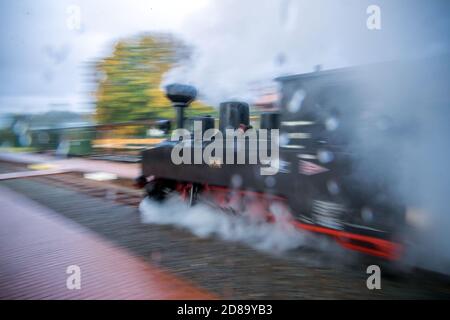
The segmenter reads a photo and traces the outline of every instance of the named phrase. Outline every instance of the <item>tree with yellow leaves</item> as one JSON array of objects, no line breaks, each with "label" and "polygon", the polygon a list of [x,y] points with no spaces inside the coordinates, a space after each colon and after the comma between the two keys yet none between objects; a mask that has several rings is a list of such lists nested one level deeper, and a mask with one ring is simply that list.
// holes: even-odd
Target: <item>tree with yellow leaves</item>
[{"label": "tree with yellow leaves", "polygon": [[[148,119],[173,118],[174,112],[161,87],[162,76],[176,64],[181,62],[189,56],[189,47],[169,34],[144,34],[135,37],[118,41],[114,46],[111,56],[103,59],[96,64],[96,78],[98,83],[96,91],[96,120],[100,123],[109,123]],[[214,110],[196,101],[192,106],[191,114],[213,114]]]}]

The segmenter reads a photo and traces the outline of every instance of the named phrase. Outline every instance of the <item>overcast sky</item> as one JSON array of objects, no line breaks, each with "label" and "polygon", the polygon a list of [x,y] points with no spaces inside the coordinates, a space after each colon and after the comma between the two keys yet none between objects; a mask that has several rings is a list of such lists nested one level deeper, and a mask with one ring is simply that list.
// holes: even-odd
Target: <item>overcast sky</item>
[{"label": "overcast sky", "polygon": [[[159,0],[129,0],[121,1],[99,0],[92,1],[88,0],[18,0],[18,1],[0,1],[0,67],[0,112],[17,111],[37,111],[49,109],[70,110],[82,110],[86,107],[85,84],[83,80],[83,63],[101,55],[114,39],[144,31],[158,30],[177,31],[186,19],[194,11],[205,5],[206,0]],[[80,25],[77,29],[77,7],[81,8]]]},{"label": "overcast sky", "polygon": [[[198,49],[198,56],[187,72],[183,71],[174,76],[197,85],[201,91],[213,94],[219,99],[231,97],[245,82],[272,75],[279,71],[274,66],[282,60],[286,61],[283,70],[291,73],[310,71],[315,64],[324,64],[325,68],[336,67],[401,57],[422,53],[435,54],[449,51],[450,1],[445,0],[260,0],[16,0],[0,1],[0,112],[36,112],[52,109],[62,110],[89,111],[87,101],[87,83],[83,75],[86,71],[83,63],[106,55],[115,39],[146,31],[169,31],[182,35]],[[366,29],[366,7],[373,2],[382,8],[383,29],[373,32]],[[77,7],[81,10],[77,20]]]}]

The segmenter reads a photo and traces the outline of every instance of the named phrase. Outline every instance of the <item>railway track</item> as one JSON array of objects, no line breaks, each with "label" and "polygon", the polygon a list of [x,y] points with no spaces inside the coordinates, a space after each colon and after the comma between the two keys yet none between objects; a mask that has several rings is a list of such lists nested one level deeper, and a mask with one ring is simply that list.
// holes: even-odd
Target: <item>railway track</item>
[{"label": "railway track", "polygon": [[[366,287],[366,263],[362,262],[350,265],[329,252],[318,252],[312,249],[300,248],[280,256],[268,254],[239,243],[229,242],[214,238],[202,239],[187,231],[168,226],[142,224],[137,208],[143,195],[141,190],[133,189],[131,180],[96,181],[85,179],[81,173],[67,173],[54,175],[4,181],[0,184],[23,194],[63,216],[92,230],[103,237],[154,264],[188,279],[223,298],[232,299],[277,299],[332,298],[345,299],[358,298],[376,299],[383,298],[450,298],[448,282],[420,272],[415,272],[399,279],[383,278],[382,290],[369,291]],[[0,162],[0,172],[30,170],[25,166]]]},{"label": "railway track", "polygon": [[[119,178],[114,180],[106,181],[97,181],[85,178],[82,172],[68,172],[38,176],[34,176],[26,177],[26,179],[34,180],[43,183],[49,183],[60,187],[67,188],[85,194],[117,203],[127,205],[134,207],[138,207],[144,196],[144,192],[135,188],[132,180]],[[26,165],[9,162],[0,162],[0,173],[4,173],[17,172],[17,173],[29,171]]]},{"label": "railway track", "polygon": [[78,173],[65,173],[39,177],[30,178],[43,183],[50,183],[54,185],[66,188],[98,198],[105,199],[109,201],[134,207],[138,207],[144,196],[143,191],[134,189],[131,181],[122,179],[106,182],[95,181],[84,178],[82,174]]}]

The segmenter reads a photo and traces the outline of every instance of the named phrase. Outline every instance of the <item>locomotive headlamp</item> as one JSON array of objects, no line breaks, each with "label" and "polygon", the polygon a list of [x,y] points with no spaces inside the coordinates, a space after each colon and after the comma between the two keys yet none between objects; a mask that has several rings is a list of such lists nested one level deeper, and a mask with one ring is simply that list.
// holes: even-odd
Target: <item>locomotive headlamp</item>
[{"label": "locomotive headlamp", "polygon": [[177,117],[176,124],[177,122],[177,128],[183,128],[184,124],[184,108],[188,107],[189,104],[195,99],[197,95],[197,91],[195,87],[187,85],[179,84],[173,84],[166,86],[166,95],[169,100],[173,103],[173,107],[176,109]]}]

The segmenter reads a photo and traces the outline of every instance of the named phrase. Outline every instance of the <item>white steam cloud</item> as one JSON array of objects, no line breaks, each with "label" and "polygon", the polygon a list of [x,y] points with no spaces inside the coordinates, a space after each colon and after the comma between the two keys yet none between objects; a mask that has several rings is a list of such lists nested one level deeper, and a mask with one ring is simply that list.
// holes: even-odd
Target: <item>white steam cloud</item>
[{"label": "white steam cloud", "polygon": [[384,68],[380,66],[363,75],[359,81],[365,101],[357,105],[364,110],[362,118],[353,120],[352,141],[348,147],[350,152],[358,158],[358,167],[353,167],[352,172],[355,182],[369,187],[380,180],[388,182],[371,194],[373,201],[387,196],[407,207],[406,226],[399,221],[397,227],[403,229],[406,248],[406,262],[411,264],[443,273],[450,274],[450,201],[448,195],[450,188],[450,172],[447,167],[450,162],[450,150],[448,146],[450,115],[449,109],[450,97],[448,86],[450,79],[450,54],[429,59],[390,65]]},{"label": "white steam cloud", "polygon": [[[446,1],[436,0],[431,3],[415,0],[408,1],[398,0],[348,0],[344,1],[330,0],[223,0],[211,2],[202,10],[188,19],[181,35],[193,46],[194,51],[190,60],[171,70],[166,76],[165,83],[176,82],[188,83],[197,86],[202,99],[214,105],[229,99],[244,99],[250,102],[254,98],[250,89],[257,83],[269,81],[276,76],[314,71],[315,66],[320,65],[325,69],[335,68],[401,58],[434,54],[448,50],[446,13],[448,8]],[[368,18],[367,9],[370,5],[378,5],[381,10],[381,30],[369,30],[366,23]]]},{"label": "white steam cloud", "polygon": [[280,220],[275,223],[268,223],[254,220],[245,215],[233,215],[218,211],[201,204],[189,208],[187,204],[174,197],[170,199],[164,204],[157,203],[148,199],[144,199],[140,205],[141,219],[143,223],[166,225],[173,225],[188,230],[200,238],[215,237],[228,241],[241,242],[263,251],[273,253],[278,253],[297,248],[303,245],[307,242],[306,236],[286,221]]}]

